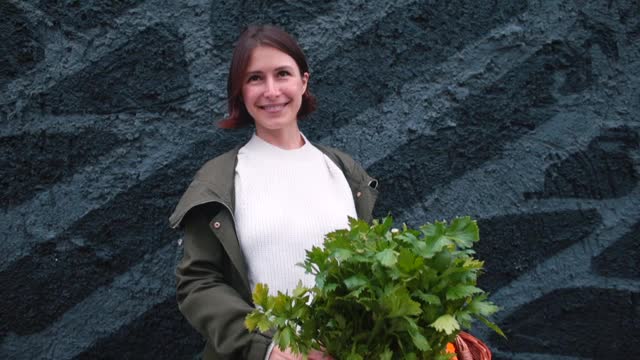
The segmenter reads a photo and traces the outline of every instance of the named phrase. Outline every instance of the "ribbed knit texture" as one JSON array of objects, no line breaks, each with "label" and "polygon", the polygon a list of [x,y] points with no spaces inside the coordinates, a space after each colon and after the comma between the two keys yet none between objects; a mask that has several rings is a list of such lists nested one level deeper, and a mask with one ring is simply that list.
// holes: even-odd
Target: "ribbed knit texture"
[{"label": "ribbed knit texture", "polygon": [[257,283],[267,283],[272,294],[278,291],[291,293],[301,279],[306,286],[314,286],[313,276],[304,273],[304,268],[294,265],[304,260],[306,250],[315,245],[321,245],[326,233],[348,226],[348,216],[356,217],[356,212],[350,188],[341,170],[325,155],[305,139],[305,144],[299,149],[285,150],[268,143],[254,134],[250,141],[239,150],[235,178],[235,218],[240,245],[247,260],[249,278],[252,291]]}]

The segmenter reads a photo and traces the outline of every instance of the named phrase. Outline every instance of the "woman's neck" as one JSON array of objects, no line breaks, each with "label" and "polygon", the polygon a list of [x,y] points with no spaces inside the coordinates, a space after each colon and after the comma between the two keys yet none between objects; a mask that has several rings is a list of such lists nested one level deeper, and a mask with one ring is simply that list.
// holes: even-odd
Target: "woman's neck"
[{"label": "woman's neck", "polygon": [[256,135],[265,141],[273,145],[286,150],[298,149],[304,145],[304,140],[297,126],[295,127],[271,130],[262,128],[256,128]]}]

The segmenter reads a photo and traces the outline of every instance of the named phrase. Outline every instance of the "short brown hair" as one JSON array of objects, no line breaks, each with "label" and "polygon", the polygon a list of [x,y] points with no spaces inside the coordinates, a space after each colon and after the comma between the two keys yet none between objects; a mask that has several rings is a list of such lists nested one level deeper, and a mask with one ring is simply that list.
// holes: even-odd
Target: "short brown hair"
[{"label": "short brown hair", "polygon": [[[258,26],[250,26],[242,33],[235,46],[230,67],[227,84],[228,108],[229,116],[217,124],[222,128],[240,128],[252,124],[254,120],[248,112],[242,100],[242,87],[246,70],[253,50],[260,46],[269,46],[281,51],[293,58],[299,68],[302,75],[309,70],[305,55],[293,37],[278,27],[271,25],[262,25]],[[310,93],[308,85],[302,96],[301,106],[297,115],[299,119],[316,110],[316,98]]]}]

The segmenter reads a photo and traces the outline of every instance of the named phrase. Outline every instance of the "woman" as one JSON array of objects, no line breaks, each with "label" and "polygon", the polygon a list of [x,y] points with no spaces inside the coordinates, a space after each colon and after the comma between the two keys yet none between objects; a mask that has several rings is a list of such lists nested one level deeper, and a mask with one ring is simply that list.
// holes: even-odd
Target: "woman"
[{"label": "woman", "polygon": [[[227,84],[229,116],[220,127],[233,128],[254,124],[255,132],[248,142],[206,163],[198,172],[170,218],[171,226],[183,228],[184,255],[177,268],[177,297],[180,309],[188,320],[207,340],[203,359],[299,359],[288,351],[282,351],[272,345],[271,334],[249,333],[244,326],[244,318],[253,308],[251,292],[257,283],[267,283],[272,291],[292,291],[300,278],[307,285],[313,285],[313,279],[295,264],[304,259],[305,250],[322,243],[325,233],[348,226],[348,215],[370,221],[377,192],[375,188],[378,183],[347,155],[334,149],[312,144],[300,133],[297,120],[315,110],[315,99],[308,90],[309,69],[303,52],[290,35],[275,26],[248,27],[240,37],[234,50]],[[321,358],[323,354],[314,351],[309,359]]]}]

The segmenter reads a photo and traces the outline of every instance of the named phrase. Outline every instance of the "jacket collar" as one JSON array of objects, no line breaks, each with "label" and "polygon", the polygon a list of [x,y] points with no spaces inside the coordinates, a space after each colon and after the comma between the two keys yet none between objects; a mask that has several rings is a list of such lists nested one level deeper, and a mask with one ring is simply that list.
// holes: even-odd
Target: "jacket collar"
[{"label": "jacket collar", "polygon": [[233,149],[207,162],[196,174],[193,180],[181,198],[178,204],[169,219],[171,228],[178,228],[188,211],[197,206],[211,202],[219,203],[227,208],[233,215],[235,199],[234,184],[235,169],[237,162],[237,154],[242,145],[239,145]]}]

